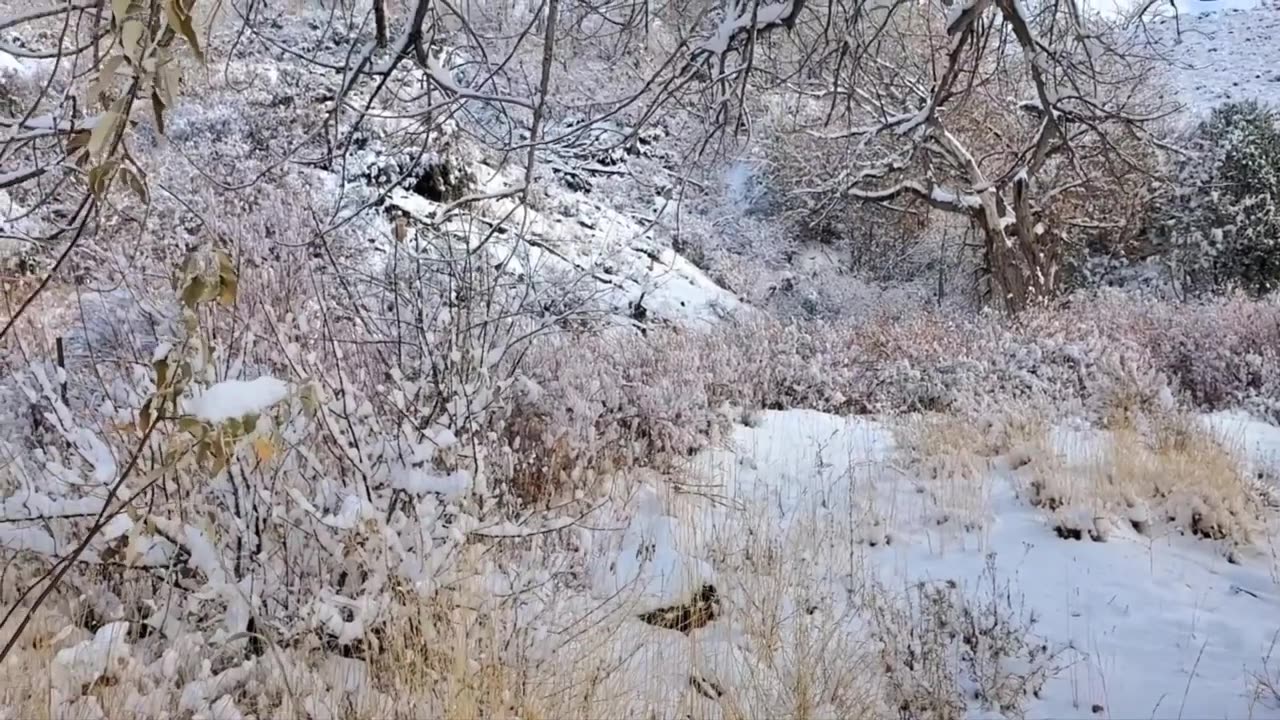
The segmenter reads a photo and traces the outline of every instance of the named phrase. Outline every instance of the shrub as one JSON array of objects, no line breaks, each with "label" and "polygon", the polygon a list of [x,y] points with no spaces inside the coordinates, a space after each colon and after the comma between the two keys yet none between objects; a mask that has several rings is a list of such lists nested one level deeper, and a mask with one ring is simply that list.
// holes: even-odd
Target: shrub
[{"label": "shrub", "polygon": [[1194,132],[1190,142],[1193,154],[1184,161],[1178,173],[1179,187],[1170,207],[1164,209],[1158,232],[1163,233],[1189,289],[1201,291],[1234,284],[1256,295],[1264,295],[1280,287],[1280,132],[1274,111],[1253,101],[1220,106]]},{"label": "shrub", "polygon": [[998,581],[994,555],[990,555],[975,587],[964,587],[953,581],[919,583],[909,588],[904,598],[897,599],[888,591],[871,596],[869,610],[873,638],[880,646],[885,675],[886,702],[898,710],[899,717],[944,720],[970,716],[970,699],[982,708],[1012,717],[1024,716],[1029,699],[1038,697],[1045,683],[1070,663],[1068,648],[1052,647],[1035,633],[1037,619],[1016,596],[1009,583]]}]

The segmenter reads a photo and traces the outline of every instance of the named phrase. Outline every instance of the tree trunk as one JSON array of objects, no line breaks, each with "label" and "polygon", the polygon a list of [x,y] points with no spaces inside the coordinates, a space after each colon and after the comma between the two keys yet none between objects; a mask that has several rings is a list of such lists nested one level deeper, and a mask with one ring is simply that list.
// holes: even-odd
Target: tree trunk
[{"label": "tree trunk", "polygon": [[525,171],[525,193],[529,191],[532,183],[536,154],[546,101],[549,93],[551,79],[552,63],[554,59],[556,26],[558,19],[559,0],[547,0],[544,34],[544,42],[539,93],[539,98],[534,108],[530,132],[528,152]]},{"label": "tree trunk", "polygon": [[386,0],[373,0],[373,11],[375,24],[376,42],[378,48],[385,48],[388,43],[388,32],[386,12]]},{"label": "tree trunk", "polygon": [[1003,195],[994,189],[984,195],[982,207],[975,210],[976,219],[984,235],[984,252],[994,291],[999,294],[1000,304],[1006,312],[1016,313],[1053,296],[1058,290],[1057,255],[1052,236],[1040,225],[1028,197],[1026,179],[1014,180],[1011,191],[1012,203],[1007,203]]}]

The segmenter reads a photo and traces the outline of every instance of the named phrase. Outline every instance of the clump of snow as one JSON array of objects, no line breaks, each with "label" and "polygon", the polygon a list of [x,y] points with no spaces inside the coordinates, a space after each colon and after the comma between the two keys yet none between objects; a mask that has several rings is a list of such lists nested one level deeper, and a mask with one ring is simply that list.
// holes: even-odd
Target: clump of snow
[{"label": "clump of snow", "polygon": [[51,679],[54,687],[66,692],[78,694],[81,687],[91,684],[102,677],[127,666],[131,659],[130,647],[126,640],[129,629],[129,622],[111,622],[99,628],[92,638],[72,647],[60,650],[54,658],[51,671]]},{"label": "clump of snow", "polygon": [[637,610],[641,612],[687,600],[703,583],[714,580],[714,572],[708,563],[689,554],[689,547],[682,547],[680,524],[676,518],[664,512],[658,493],[653,487],[642,486],[633,497],[634,514],[620,538],[616,553],[597,569],[593,584],[594,594],[605,599],[622,593],[634,594]]},{"label": "clump of snow", "polygon": [[441,472],[429,467],[415,467],[397,466],[392,469],[391,478],[391,487],[416,495],[435,493],[441,495],[446,501],[452,501],[460,498],[472,488],[472,478],[469,473],[463,471]]},{"label": "clump of snow", "polygon": [[288,384],[271,376],[263,376],[251,381],[229,380],[215,384],[190,401],[187,406],[188,412],[199,419],[211,423],[217,423],[262,412],[284,399],[288,392]]}]

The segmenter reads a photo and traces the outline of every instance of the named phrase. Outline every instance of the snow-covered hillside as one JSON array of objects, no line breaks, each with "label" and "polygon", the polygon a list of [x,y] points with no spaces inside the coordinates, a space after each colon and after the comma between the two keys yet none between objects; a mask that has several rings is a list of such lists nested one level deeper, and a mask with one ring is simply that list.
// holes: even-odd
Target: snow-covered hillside
[{"label": "snow-covered hillside", "polygon": [[[587,307],[598,303],[616,318],[628,322],[668,322],[697,325],[716,322],[736,312],[741,304],[737,297],[717,285],[703,271],[654,237],[653,229],[668,206],[657,196],[648,222],[609,207],[601,201],[565,188],[555,188],[554,206],[540,212],[522,204],[508,192],[521,181],[482,166],[468,170],[475,175],[493,179],[476,194],[495,198],[472,203],[461,211],[406,190],[398,189],[390,195],[390,205],[425,225],[462,238],[473,247],[484,247],[492,262],[519,276],[540,278],[545,283],[579,284],[591,299]],[[493,228],[504,230],[493,238]]]}]

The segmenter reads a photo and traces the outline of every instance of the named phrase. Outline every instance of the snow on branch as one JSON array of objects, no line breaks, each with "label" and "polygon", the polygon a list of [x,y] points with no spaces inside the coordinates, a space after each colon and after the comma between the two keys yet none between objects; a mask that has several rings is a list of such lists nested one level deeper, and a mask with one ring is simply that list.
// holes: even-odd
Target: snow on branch
[{"label": "snow on branch", "polygon": [[190,402],[188,408],[192,415],[203,421],[214,423],[260,413],[283,399],[288,391],[287,383],[268,376],[263,376],[251,381],[229,380],[214,385]]},{"label": "snow on branch", "polygon": [[694,46],[692,57],[696,60],[711,57],[721,57],[726,54],[738,36],[749,31],[760,32],[779,26],[792,27],[806,0],[781,0],[777,2],[762,2],[758,0],[728,0],[723,16],[715,31]]}]

